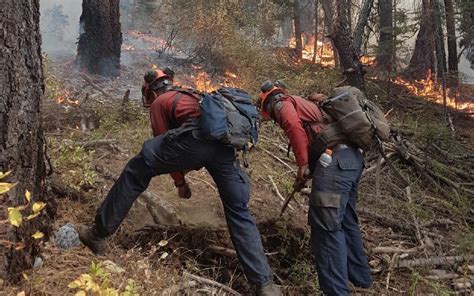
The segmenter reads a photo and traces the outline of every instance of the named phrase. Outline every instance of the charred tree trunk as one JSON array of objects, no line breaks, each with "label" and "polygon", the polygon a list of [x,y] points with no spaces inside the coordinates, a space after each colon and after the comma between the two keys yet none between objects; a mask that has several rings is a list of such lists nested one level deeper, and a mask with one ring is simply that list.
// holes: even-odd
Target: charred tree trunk
[{"label": "charred tree trunk", "polygon": [[302,58],[302,51],[303,47],[302,42],[301,19],[300,14],[299,0],[294,0],[293,13],[294,11],[294,30],[295,34],[296,50],[297,58],[300,59]]},{"label": "charred tree trunk", "polygon": [[337,14],[336,23],[330,36],[333,41],[339,55],[340,62],[349,85],[354,86],[364,91],[364,72],[357,53],[354,48],[351,35],[350,29],[349,31],[347,9],[348,2],[345,0],[337,0]]},{"label": "charred tree trunk", "polygon": [[97,74],[109,77],[116,77],[120,75],[120,60],[122,39],[119,8],[119,0],[83,0],[82,5],[83,10],[80,19],[80,27],[81,32],[78,43],[77,52],[77,63],[81,69],[90,73]]},{"label": "charred tree trunk", "polygon": [[433,74],[435,71],[435,58],[434,25],[432,22],[432,8],[429,0],[422,0],[422,8],[420,28],[417,37],[413,54],[410,60],[409,67],[408,67],[410,75],[415,79],[424,79],[430,70]]},{"label": "charred tree trunk", "polygon": [[444,0],[445,5],[446,17],[447,38],[448,52],[449,84],[451,86],[457,85],[458,65],[457,52],[456,35],[454,15],[453,0]]},{"label": "charred tree trunk", "polygon": [[353,36],[354,48],[360,56],[361,52],[361,48],[364,34],[366,28],[368,24],[368,20],[371,10],[372,9],[374,0],[364,0],[360,11],[358,17]]},{"label": "charred tree trunk", "polygon": [[[45,143],[42,128],[42,121],[40,111],[40,103],[43,90],[43,78],[40,46],[41,42],[39,23],[39,0],[7,0],[3,2],[0,12],[0,63],[0,86],[2,90],[0,97],[0,172],[11,171],[11,174],[0,182],[14,183],[19,182],[16,186],[0,198],[0,220],[6,220],[7,207],[14,207],[26,204],[25,194],[26,190],[31,192],[31,203],[35,201],[46,201],[45,186],[46,169],[45,158]],[[38,230],[46,231],[40,224],[48,222],[48,216],[43,213],[38,217],[27,222],[25,218],[19,227],[15,227],[9,224],[0,223],[0,232],[2,236],[0,246],[1,259],[0,268],[0,278],[18,281],[24,270],[31,267],[34,259],[40,253],[39,242],[30,236]],[[22,213],[28,214],[28,206]]]},{"label": "charred tree trunk", "polygon": [[378,48],[377,53],[377,67],[385,72],[390,73],[392,70],[392,65],[394,52],[393,35],[393,23],[392,0],[379,0],[379,11],[380,35]]}]

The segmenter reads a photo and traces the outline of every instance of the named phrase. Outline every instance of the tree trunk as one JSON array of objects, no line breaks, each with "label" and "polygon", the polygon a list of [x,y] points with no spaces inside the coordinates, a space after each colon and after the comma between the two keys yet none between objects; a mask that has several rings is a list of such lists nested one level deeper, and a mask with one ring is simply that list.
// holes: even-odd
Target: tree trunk
[{"label": "tree trunk", "polygon": [[314,6],[315,4],[314,23],[314,36],[313,55],[312,62],[314,63],[316,62],[317,50],[317,43],[319,35],[318,33],[319,15],[319,0],[315,0]]},{"label": "tree trunk", "polygon": [[368,25],[368,20],[373,4],[374,0],[364,0],[360,11],[358,17],[353,36],[354,47],[356,51],[360,56],[361,53],[361,48],[364,34],[366,26]]},{"label": "tree trunk", "polygon": [[420,28],[417,37],[415,44],[415,48],[408,67],[410,75],[415,79],[425,79],[427,74],[430,70],[433,74],[435,71],[435,57],[434,53],[435,49],[434,34],[434,26],[432,22],[432,10],[430,0],[422,0],[422,8]]},{"label": "tree trunk", "polygon": [[296,50],[297,58],[300,59],[302,58],[302,51],[303,47],[302,42],[301,20],[300,13],[299,0],[294,0],[293,13],[294,11],[294,27],[296,46]]},{"label": "tree trunk", "polygon": [[[2,90],[0,94],[0,172],[11,171],[11,174],[0,182],[18,183],[15,187],[0,198],[1,202],[0,220],[6,220],[7,207],[14,207],[26,204],[25,191],[31,192],[31,203],[35,201],[46,201],[45,186],[46,169],[45,160],[45,146],[40,109],[41,96],[44,88],[41,55],[41,41],[39,25],[39,0],[3,0],[0,15],[0,64],[0,86]],[[0,246],[1,259],[0,266],[0,278],[16,281],[21,279],[22,271],[31,267],[34,259],[40,253],[39,241],[32,238],[32,234],[39,230],[46,232],[46,227],[42,226],[40,222],[48,222],[48,216],[43,213],[36,218],[28,221],[24,218],[22,223],[18,228],[8,224],[0,223],[0,232],[2,236]],[[21,214],[29,215],[31,207],[28,207]],[[16,251],[14,247],[24,246]]]},{"label": "tree trunk", "polygon": [[120,75],[120,59],[122,39],[119,8],[119,0],[83,0],[82,5],[83,10],[80,19],[80,29],[81,33],[79,38],[77,50],[77,63],[81,70],[91,73],[109,77],[116,77]]},{"label": "tree trunk", "polygon": [[377,51],[377,67],[385,72],[390,73],[392,70],[392,64],[394,52],[393,35],[393,19],[392,4],[392,0],[379,0],[379,14],[380,34],[379,43]]},{"label": "tree trunk", "polygon": [[435,46],[437,65],[437,77],[440,79],[445,79],[445,73],[447,72],[446,63],[446,54],[444,40],[443,26],[442,25],[443,21],[441,16],[442,14],[440,5],[439,0],[431,0],[432,6],[434,11],[432,15],[433,17],[433,24],[435,24]]},{"label": "tree trunk", "polygon": [[357,53],[354,48],[351,35],[348,24],[347,5],[349,4],[344,0],[337,0],[337,14],[336,23],[333,31],[330,36],[333,41],[339,55],[340,62],[349,85],[354,86],[362,90],[365,90],[364,83],[364,72]]},{"label": "tree trunk", "polygon": [[446,13],[447,42],[448,46],[448,57],[449,79],[449,85],[453,86],[457,85],[458,65],[457,52],[456,36],[454,15],[453,0],[444,0]]},{"label": "tree trunk", "polygon": [[[325,37],[330,36],[332,31],[334,31],[334,23],[333,14],[334,10],[333,8],[334,4],[334,0],[321,0],[322,5],[324,13],[324,23]],[[333,39],[331,39],[331,43],[334,54],[334,60],[336,69],[339,65],[339,60],[338,53],[335,46]]]}]

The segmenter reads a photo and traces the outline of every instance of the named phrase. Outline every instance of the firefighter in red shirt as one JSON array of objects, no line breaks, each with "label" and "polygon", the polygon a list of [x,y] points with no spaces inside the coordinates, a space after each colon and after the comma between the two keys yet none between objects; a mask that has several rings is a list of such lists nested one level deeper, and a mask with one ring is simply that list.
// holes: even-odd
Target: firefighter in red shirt
[{"label": "firefighter in red shirt", "polygon": [[326,114],[314,103],[301,97],[288,94],[284,85],[267,81],[261,87],[262,92],[259,99],[259,108],[263,119],[272,119],[279,124],[287,136],[293,149],[298,167],[297,175],[294,186],[297,191],[304,187],[307,180],[312,173],[312,189],[308,214],[308,222],[311,227],[311,238],[313,253],[316,258],[319,284],[325,295],[349,295],[348,284],[350,280],[356,287],[368,288],[371,284],[371,272],[364,250],[356,213],[357,187],[363,168],[363,162],[361,152],[349,144],[342,142],[330,148],[332,152],[332,160],[329,164],[319,162],[320,152],[316,151],[313,139],[325,128],[326,124],[331,122],[331,118]]},{"label": "firefighter in red shirt", "polygon": [[192,124],[193,120],[200,116],[199,101],[200,97],[193,92],[174,88],[172,84],[173,74],[170,69],[150,71],[144,76],[145,82],[142,89],[144,105],[150,108],[151,123],[154,137],[144,142],[141,152],[129,161],[119,178],[112,187],[96,214],[95,223],[92,227],[80,227],[78,230],[81,241],[95,253],[104,253],[106,249],[106,238],[116,231],[129,211],[133,203],[147,187],[154,176],[171,173],[181,197],[189,198],[191,193],[184,176],[186,171],[205,167],[215,181],[223,204],[225,216],[232,241],[247,278],[256,288],[257,295],[281,295],[280,288],[272,283],[272,274],[262,244],[261,238],[254,219],[248,208],[250,185],[249,177],[240,167],[234,149],[220,142],[205,140],[200,137],[198,128]]}]

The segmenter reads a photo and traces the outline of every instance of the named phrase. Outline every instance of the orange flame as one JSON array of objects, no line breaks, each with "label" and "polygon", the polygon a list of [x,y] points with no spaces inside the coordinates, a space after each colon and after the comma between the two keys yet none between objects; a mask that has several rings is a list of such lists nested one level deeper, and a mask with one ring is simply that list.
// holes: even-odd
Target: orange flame
[{"label": "orange flame", "polygon": [[[412,82],[409,81],[400,77],[395,78],[394,83],[405,87],[414,95],[423,97],[438,104],[444,104],[444,101],[442,87],[433,80],[431,73],[431,71],[428,71],[426,78]],[[470,102],[457,102],[455,96],[452,95],[449,87],[446,90],[446,102],[447,106],[459,110],[471,112],[474,111],[474,105]]]},{"label": "orange flame", "polygon": [[80,104],[79,100],[71,100],[70,97],[70,92],[67,90],[66,90],[61,94],[56,97],[56,102],[59,104],[65,104],[76,105],[80,105]]},{"label": "orange flame", "polygon": [[[316,52],[315,63],[320,64],[324,66],[335,66],[334,56],[334,52],[332,46],[332,44],[328,41],[323,42],[317,39],[317,47]],[[302,58],[306,60],[312,60],[314,56],[315,51],[314,50],[314,43],[316,39],[314,36],[310,36],[307,38],[303,38],[303,44],[304,44],[302,52]],[[288,44],[290,48],[296,48],[296,38],[293,37],[289,39]]]},{"label": "orange flame", "polygon": [[[236,81],[235,81],[238,77],[236,74],[228,70],[226,70],[224,75],[222,84],[217,84],[213,83],[209,76],[208,72],[200,71],[196,77],[192,76],[194,79],[195,89],[199,90],[197,91],[210,92],[215,91],[224,86],[236,87],[237,85]],[[199,67],[195,67],[195,69],[200,69]]]}]

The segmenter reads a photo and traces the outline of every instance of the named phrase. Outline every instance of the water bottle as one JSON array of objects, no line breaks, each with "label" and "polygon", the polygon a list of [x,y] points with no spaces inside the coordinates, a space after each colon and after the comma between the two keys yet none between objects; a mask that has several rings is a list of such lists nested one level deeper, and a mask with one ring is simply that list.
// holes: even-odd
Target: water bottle
[{"label": "water bottle", "polygon": [[332,155],[333,151],[329,149],[326,149],[324,153],[322,153],[319,159],[319,161],[322,167],[327,167],[332,161]]}]

